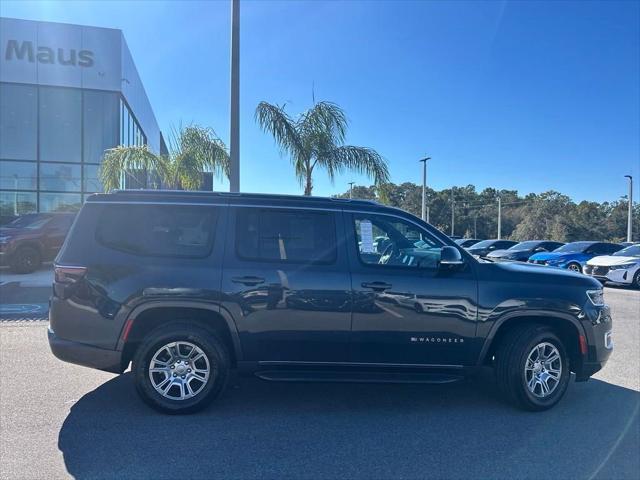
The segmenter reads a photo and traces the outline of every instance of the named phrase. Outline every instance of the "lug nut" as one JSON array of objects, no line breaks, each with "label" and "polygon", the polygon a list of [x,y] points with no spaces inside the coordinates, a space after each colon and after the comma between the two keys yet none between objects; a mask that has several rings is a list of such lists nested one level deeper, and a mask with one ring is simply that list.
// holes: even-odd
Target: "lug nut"
[{"label": "lug nut", "polygon": [[189,368],[187,370],[188,373],[191,373],[192,370]]},{"label": "lug nut", "polygon": [[185,379],[185,375],[182,375],[181,378],[184,379]]},{"label": "lug nut", "polygon": [[173,369],[176,367],[173,365],[171,365],[170,368]]},{"label": "lug nut", "polygon": [[173,377],[176,377],[178,375],[175,373],[174,372]]}]

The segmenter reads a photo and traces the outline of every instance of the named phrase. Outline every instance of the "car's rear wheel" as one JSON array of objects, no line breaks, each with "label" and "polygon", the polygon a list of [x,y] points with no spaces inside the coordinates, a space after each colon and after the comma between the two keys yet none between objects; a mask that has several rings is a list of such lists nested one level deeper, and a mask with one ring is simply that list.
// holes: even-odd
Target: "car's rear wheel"
[{"label": "car's rear wheel", "polygon": [[572,262],[567,265],[567,269],[574,272],[578,273],[582,273],[582,269],[580,264],[578,263]]},{"label": "car's rear wheel", "polygon": [[222,392],[227,381],[229,369],[229,354],[223,342],[203,328],[185,323],[162,326],[150,333],[139,347],[133,361],[133,371],[137,390],[143,400],[157,410],[172,414],[193,413],[205,407]]},{"label": "car's rear wheel", "polygon": [[549,409],[559,402],[564,395],[568,386],[570,375],[569,359],[562,341],[558,337],[551,329],[542,325],[531,324],[518,327],[509,332],[503,339],[496,353],[496,370],[498,385],[504,396],[512,403],[526,410],[537,411]]},{"label": "car's rear wheel", "polygon": [[12,263],[12,270],[18,273],[31,273],[37,270],[40,266],[42,262],[40,252],[35,247],[28,246],[21,247],[15,252]]}]

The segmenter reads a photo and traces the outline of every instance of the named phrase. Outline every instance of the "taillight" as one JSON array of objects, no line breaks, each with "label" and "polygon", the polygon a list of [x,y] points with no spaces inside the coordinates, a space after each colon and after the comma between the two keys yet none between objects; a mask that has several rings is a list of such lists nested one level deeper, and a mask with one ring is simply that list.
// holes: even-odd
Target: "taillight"
[{"label": "taillight", "polygon": [[85,275],[87,270],[86,267],[74,266],[60,266],[58,265],[54,267],[54,278],[56,283],[67,285],[75,283],[79,280]]}]

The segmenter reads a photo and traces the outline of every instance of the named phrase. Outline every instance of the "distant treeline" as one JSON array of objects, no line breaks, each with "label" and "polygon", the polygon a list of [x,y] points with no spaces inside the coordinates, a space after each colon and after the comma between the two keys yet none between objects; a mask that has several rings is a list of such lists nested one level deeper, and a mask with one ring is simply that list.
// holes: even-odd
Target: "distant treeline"
[{"label": "distant treeline", "polygon": [[[533,239],[547,239],[565,242],[581,240],[622,241],[626,240],[628,203],[625,196],[615,201],[602,203],[586,201],[575,203],[567,196],[555,191],[520,196],[516,190],[497,190],[489,187],[478,193],[474,185],[437,191],[427,188],[426,194],[430,223],[446,233],[451,234],[453,204],[454,234],[467,237],[487,239],[496,237],[498,228],[498,196],[502,203],[501,237],[521,241]],[[422,186],[406,182],[401,184],[385,184],[379,187],[353,186],[352,198],[373,199],[385,204],[403,209],[417,216],[421,215]],[[633,239],[637,242],[640,238],[640,205],[634,202],[633,221]],[[349,198],[348,191],[336,197]]]}]

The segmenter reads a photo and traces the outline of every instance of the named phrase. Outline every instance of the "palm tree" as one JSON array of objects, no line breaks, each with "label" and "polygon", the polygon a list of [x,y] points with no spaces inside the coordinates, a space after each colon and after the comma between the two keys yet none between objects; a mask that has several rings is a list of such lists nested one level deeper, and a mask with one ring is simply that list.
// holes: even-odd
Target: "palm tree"
[{"label": "palm tree", "polygon": [[260,102],[256,109],[255,118],[262,129],[272,134],[283,152],[289,152],[299,184],[304,186],[304,195],[311,195],[313,187],[313,172],[317,166],[326,170],[332,183],[336,175],[348,170],[363,174],[373,178],[377,186],[390,181],[386,161],[373,149],[348,145],[344,145],[348,121],[342,109],[336,104],[329,102],[315,103],[313,107],[303,113],[296,119],[292,119],[285,111],[284,106],[273,105],[267,102]]},{"label": "palm tree", "polygon": [[159,155],[152,152],[147,145],[135,146],[125,146],[121,145],[105,151],[99,174],[105,192],[122,187],[122,179],[136,171],[155,172],[161,180],[162,184],[168,188],[176,189],[181,188],[189,190],[197,189],[201,181],[201,173],[210,172],[217,178],[229,175],[229,156],[225,145],[216,135],[213,129],[193,125],[173,130],[170,141],[169,156]]}]

